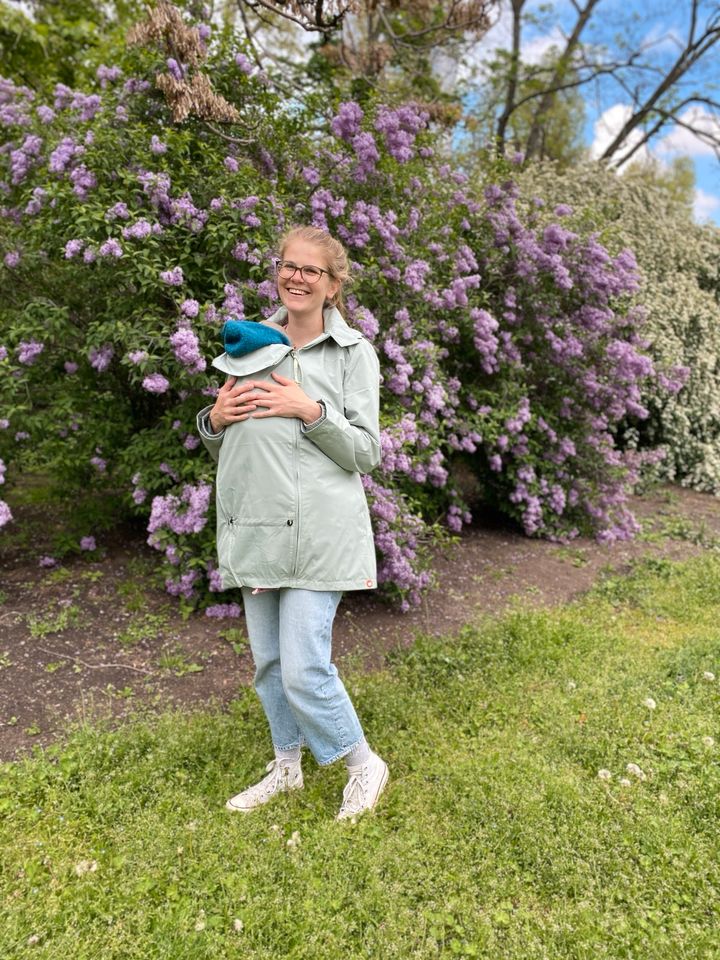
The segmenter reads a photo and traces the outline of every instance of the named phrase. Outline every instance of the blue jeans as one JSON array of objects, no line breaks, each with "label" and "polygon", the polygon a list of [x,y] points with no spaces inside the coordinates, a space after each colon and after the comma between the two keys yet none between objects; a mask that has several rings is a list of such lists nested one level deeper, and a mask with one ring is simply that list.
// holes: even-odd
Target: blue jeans
[{"label": "blue jeans", "polygon": [[242,587],[249,640],[256,668],[254,685],[269,722],[273,744],[276,749],[291,749],[305,742],[320,765],[330,764],[348,752],[363,739],[363,731],[353,706],[331,658],[332,623],[343,593],[286,588],[275,589],[253,596],[250,588]]}]

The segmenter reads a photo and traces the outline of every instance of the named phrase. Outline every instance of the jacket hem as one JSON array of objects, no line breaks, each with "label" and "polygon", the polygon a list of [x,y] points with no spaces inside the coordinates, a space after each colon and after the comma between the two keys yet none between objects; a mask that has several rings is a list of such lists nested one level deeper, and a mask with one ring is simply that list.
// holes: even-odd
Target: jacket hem
[{"label": "jacket hem", "polygon": [[336,591],[371,590],[377,588],[377,580],[373,578],[356,578],[333,581],[327,580],[317,580],[311,581],[288,578],[275,580],[253,577],[252,579],[232,578],[222,575],[223,590],[243,587],[273,589],[293,588],[320,591]]}]

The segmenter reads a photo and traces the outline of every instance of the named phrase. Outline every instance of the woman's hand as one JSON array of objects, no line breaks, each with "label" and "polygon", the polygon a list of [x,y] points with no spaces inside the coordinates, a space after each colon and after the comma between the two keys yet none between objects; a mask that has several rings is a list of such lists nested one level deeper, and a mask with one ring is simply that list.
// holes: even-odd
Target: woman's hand
[{"label": "woman's hand", "polygon": [[257,405],[253,402],[248,402],[247,394],[254,388],[254,384],[251,380],[236,387],[237,377],[231,375],[219,390],[215,404],[209,414],[210,422],[214,432],[220,432],[224,427],[236,422],[246,420],[255,409]]},{"label": "woman's hand", "polygon": [[296,381],[287,378],[277,373],[272,373],[273,382],[267,381],[249,381],[252,391],[246,398],[260,408],[250,415],[254,418],[261,418],[275,416],[299,418],[306,424],[312,423],[322,415],[320,404],[308,397]]}]

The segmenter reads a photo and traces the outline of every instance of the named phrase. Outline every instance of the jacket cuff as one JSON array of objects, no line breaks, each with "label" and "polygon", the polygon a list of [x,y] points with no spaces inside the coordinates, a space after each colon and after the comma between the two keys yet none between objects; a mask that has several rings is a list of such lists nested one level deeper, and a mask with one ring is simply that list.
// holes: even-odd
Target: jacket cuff
[{"label": "jacket cuff", "polygon": [[321,406],[321,415],[315,420],[308,424],[301,422],[301,430],[303,433],[307,433],[324,422],[327,418],[327,410],[326,401],[319,399],[315,401]]},{"label": "jacket cuff", "polygon": [[218,433],[214,432],[210,423],[209,416],[213,405],[209,405],[199,412],[197,416],[197,429],[203,439],[211,440],[216,440],[222,438],[225,432],[224,426]]}]

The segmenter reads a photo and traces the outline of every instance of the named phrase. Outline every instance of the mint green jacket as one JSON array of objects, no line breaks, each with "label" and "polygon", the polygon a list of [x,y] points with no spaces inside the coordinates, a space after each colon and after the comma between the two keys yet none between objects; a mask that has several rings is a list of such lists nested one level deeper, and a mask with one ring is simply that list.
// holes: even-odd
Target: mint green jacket
[{"label": "mint green jacket", "polygon": [[[344,591],[377,587],[374,540],[361,475],[374,469],[380,461],[379,422],[379,363],[373,346],[357,331],[349,327],[335,307],[324,310],[324,333],[297,350],[286,344],[270,344],[236,359],[224,353],[211,364],[225,374],[238,376],[238,384],[248,379],[270,379],[272,371],[298,381],[309,398],[324,402],[324,417],[307,427],[297,418],[271,417],[234,422],[215,435],[208,421],[211,404],[196,415],[201,440],[217,464],[216,488],[218,564],[224,590],[238,586]],[[282,323],[287,313],[282,307],[269,320]]]}]

